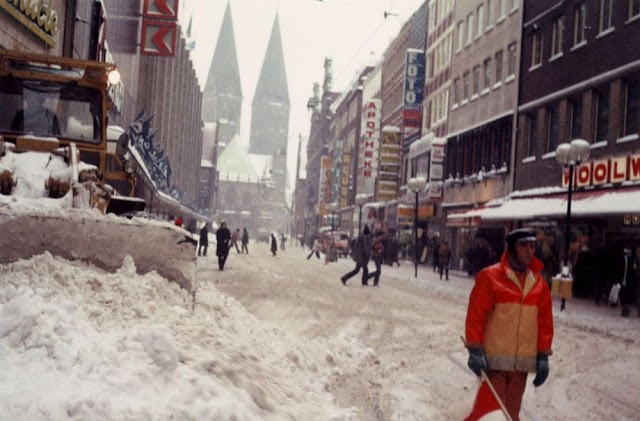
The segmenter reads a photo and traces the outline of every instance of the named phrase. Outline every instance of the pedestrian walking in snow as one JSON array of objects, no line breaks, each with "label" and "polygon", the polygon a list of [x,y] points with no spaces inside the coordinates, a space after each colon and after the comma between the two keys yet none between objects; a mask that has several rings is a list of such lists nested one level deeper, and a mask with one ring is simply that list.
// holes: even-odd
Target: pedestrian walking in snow
[{"label": "pedestrian walking in snow", "polygon": [[241,238],[242,246],[242,252],[248,254],[248,248],[249,236],[246,227],[244,227],[243,230]]},{"label": "pedestrian walking in snow", "polygon": [[445,279],[449,281],[449,270],[452,253],[448,242],[446,241],[440,245],[438,253],[438,271],[440,280],[442,280],[443,272],[445,275]]},{"label": "pedestrian walking in snow", "polygon": [[236,251],[241,254],[241,251],[238,246],[238,241],[240,241],[240,237],[241,235],[240,230],[238,227],[232,234],[231,236],[230,247],[235,247]]},{"label": "pedestrian walking in snow", "polygon": [[[540,273],[543,264],[534,256],[536,240],[533,230],[524,228],[511,231],[506,238],[507,248],[500,261],[478,272],[469,300],[465,326],[465,345],[469,352],[468,366],[479,378],[484,371],[496,393],[513,420],[518,420],[528,372],[536,372],[533,385],[537,387],[544,383],[549,373],[548,357],[552,352],[553,327],[552,302],[548,285]],[[484,402],[480,392],[481,386],[470,419],[477,419],[478,409]]]},{"label": "pedestrian walking in snow", "polygon": [[368,268],[367,266],[371,256],[371,250],[372,242],[369,228],[366,224],[362,233],[357,239],[352,251],[352,256],[356,263],[356,267],[351,271],[341,277],[341,282],[345,285],[348,280],[362,269],[362,285],[364,286],[368,285]]},{"label": "pedestrian walking in snow", "polygon": [[368,274],[367,280],[373,278],[373,286],[378,286],[381,273],[381,269],[384,258],[384,232],[380,230],[376,232],[373,240],[371,250],[371,259],[373,260],[376,267],[376,271]]},{"label": "pedestrian walking in snow", "polygon": [[322,243],[321,243],[319,238],[317,237],[314,241],[312,246],[311,251],[307,257],[308,261],[315,252],[317,258],[320,259],[320,253],[322,249]]},{"label": "pedestrian walking in snow", "polygon": [[271,237],[270,248],[271,251],[273,256],[275,257],[277,253],[278,246],[277,244],[277,240],[274,234],[275,233],[271,233]]},{"label": "pedestrian walking in snow", "polygon": [[206,221],[200,231],[200,238],[199,243],[198,256],[206,256],[208,245],[208,231]]},{"label": "pedestrian walking in snow", "polygon": [[217,240],[216,254],[218,257],[219,270],[223,270],[229,253],[229,242],[231,238],[231,234],[229,229],[227,227],[225,221],[222,221],[220,227],[216,232],[216,242]]}]

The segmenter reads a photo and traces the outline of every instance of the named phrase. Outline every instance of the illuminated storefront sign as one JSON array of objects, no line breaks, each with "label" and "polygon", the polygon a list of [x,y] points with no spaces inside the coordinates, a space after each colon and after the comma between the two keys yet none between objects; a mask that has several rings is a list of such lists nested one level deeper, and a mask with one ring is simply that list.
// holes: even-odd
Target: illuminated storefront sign
[{"label": "illuminated storefront sign", "polygon": [[377,99],[372,99],[365,103],[362,121],[360,150],[358,176],[366,178],[376,177],[378,168],[378,152],[380,136],[381,112],[381,100]]},{"label": "illuminated storefront sign", "polygon": [[396,127],[385,127],[382,131],[382,140],[380,148],[380,163],[377,187],[377,200],[384,201],[396,200],[397,196],[398,184],[400,169],[400,153],[401,131]]},{"label": "illuminated storefront sign", "polygon": [[[620,183],[627,181],[636,181],[640,180],[640,154],[630,156],[599,160],[590,161],[576,167],[574,177],[575,187],[581,187]],[[568,187],[568,181],[569,177],[568,168],[564,170],[562,177],[562,187]]]},{"label": "illuminated storefront sign", "polygon": [[420,131],[422,120],[422,104],[424,93],[424,79],[425,77],[424,54],[423,50],[413,49],[407,49],[406,55],[405,66],[404,97],[403,118],[404,138],[408,138],[416,134]]}]

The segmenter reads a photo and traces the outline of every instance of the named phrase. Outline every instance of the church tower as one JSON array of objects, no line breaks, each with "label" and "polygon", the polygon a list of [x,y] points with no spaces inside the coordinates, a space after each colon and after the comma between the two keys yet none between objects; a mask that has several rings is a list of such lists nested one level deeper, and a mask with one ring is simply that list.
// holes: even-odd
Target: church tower
[{"label": "church tower", "polygon": [[218,142],[221,147],[228,145],[233,137],[240,132],[240,128],[242,101],[242,94],[238,61],[237,57],[230,3],[228,2],[212,60],[203,94],[202,109],[202,119],[204,123],[216,123],[218,127]]},{"label": "church tower", "polygon": [[276,14],[268,45],[253,99],[249,150],[251,154],[268,155],[272,157],[272,180],[275,184],[276,200],[284,204],[287,179],[287,153],[290,107],[288,87],[278,15]]}]

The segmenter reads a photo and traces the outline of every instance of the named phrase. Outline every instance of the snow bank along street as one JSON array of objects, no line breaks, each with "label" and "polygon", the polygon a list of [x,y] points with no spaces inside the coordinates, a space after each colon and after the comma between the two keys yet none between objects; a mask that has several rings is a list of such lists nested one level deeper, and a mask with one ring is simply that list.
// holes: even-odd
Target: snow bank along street
[{"label": "snow bank along street", "polygon": [[[292,246],[272,257],[266,244],[251,243],[250,254],[231,253],[224,271],[218,271],[214,256],[199,259],[195,312],[191,295],[153,272],[136,274],[135,263],[127,258],[114,274],[78,261],[67,261],[47,253],[0,266],[0,419],[127,419],[366,420],[461,420],[471,407],[477,382],[466,366],[467,353],[461,343],[467,299],[473,280],[456,272],[449,282],[439,280],[431,267],[419,266],[417,281],[410,262],[397,267],[383,266],[380,288],[362,287],[355,277],[342,287],[339,277],[354,267],[348,258],[325,266],[323,260],[305,258],[308,251]],[[639,390],[640,318],[619,318],[619,311],[578,300],[570,300],[566,311],[560,313],[555,302],[556,333],[549,380],[537,391],[529,382],[523,404],[523,420],[569,420],[638,419],[640,408],[633,392]]]}]

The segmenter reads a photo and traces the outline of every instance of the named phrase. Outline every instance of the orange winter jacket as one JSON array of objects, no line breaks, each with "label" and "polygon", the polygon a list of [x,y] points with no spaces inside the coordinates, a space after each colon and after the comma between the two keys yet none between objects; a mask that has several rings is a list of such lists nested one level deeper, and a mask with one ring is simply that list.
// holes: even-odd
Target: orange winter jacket
[{"label": "orange winter jacket", "polygon": [[524,289],[514,270],[508,265],[508,252],[502,255],[501,261],[478,272],[475,283],[470,295],[465,327],[467,348],[479,347],[484,349],[489,370],[536,372],[536,358],[538,353],[550,355],[553,336],[552,300],[547,283],[540,274],[543,264],[534,257],[524,277]]}]

